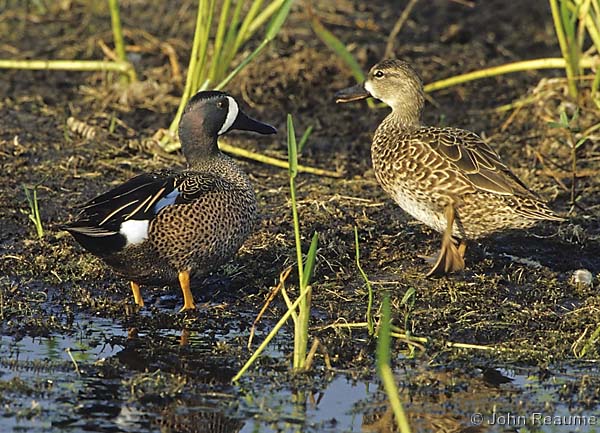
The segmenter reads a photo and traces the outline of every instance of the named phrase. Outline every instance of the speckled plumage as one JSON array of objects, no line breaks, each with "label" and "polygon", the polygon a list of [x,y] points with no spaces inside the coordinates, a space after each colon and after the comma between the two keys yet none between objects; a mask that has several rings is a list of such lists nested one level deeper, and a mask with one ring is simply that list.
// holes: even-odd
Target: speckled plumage
[{"label": "speckled plumage", "polygon": [[398,60],[385,60],[374,66],[370,71],[364,87],[348,89],[338,94],[338,101],[345,102],[369,96],[380,99],[392,108],[392,112],[384,119],[375,132],[371,149],[374,172],[383,189],[407,212],[420,221],[440,232],[447,232],[442,249],[448,249],[448,254],[455,255],[455,263],[446,263],[442,252],[432,272],[447,272],[464,268],[463,258],[465,245],[459,253],[450,236],[463,240],[480,238],[502,230],[528,228],[540,220],[563,220],[551,211],[544,202],[510,171],[497,154],[475,133],[455,128],[422,126],[420,122],[424,101],[422,82],[416,72],[408,63]]},{"label": "speckled plumage", "polygon": [[[114,251],[106,250],[97,254],[120,275],[136,282],[146,284],[168,284],[176,281],[179,270],[188,270],[191,275],[202,275],[212,271],[235,253],[253,229],[257,212],[256,201],[253,190],[248,178],[230,158],[223,156],[206,168],[220,174],[216,176],[200,167],[194,167],[181,173],[164,171],[152,175],[157,185],[168,185],[181,191],[182,197],[177,205],[166,206],[150,221],[147,240],[139,244],[133,244]],[[132,208],[140,203],[136,201],[131,204]]]},{"label": "speckled plumage", "polygon": [[248,177],[230,158],[220,152],[217,145],[217,136],[232,129],[244,129],[266,134],[275,132],[274,128],[249,118],[240,111],[233,97],[221,92],[201,92],[188,103],[180,125],[180,137],[184,154],[188,162],[188,169],[180,172],[166,170],[137,176],[118,187],[85,204],[77,220],[65,227],[82,246],[100,258],[120,275],[131,280],[137,304],[142,305],[138,284],[169,284],[179,280],[184,292],[184,309],[194,308],[189,289],[189,276],[207,274],[235,254],[254,227],[257,215],[256,197]]}]

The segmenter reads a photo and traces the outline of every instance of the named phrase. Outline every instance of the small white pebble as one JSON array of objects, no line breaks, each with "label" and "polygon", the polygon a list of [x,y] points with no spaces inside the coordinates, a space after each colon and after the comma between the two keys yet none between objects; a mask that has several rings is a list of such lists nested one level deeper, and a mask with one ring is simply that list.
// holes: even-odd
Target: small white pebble
[{"label": "small white pebble", "polygon": [[593,276],[589,270],[585,269],[579,269],[574,271],[571,280],[572,283],[579,286],[592,286]]}]

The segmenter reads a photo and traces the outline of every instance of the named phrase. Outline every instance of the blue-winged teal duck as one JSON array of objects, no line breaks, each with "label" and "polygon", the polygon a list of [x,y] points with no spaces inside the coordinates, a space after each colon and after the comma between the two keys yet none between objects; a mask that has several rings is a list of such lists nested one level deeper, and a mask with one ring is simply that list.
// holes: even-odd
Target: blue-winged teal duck
[{"label": "blue-winged teal duck", "polygon": [[336,94],[337,102],[348,102],[372,96],[390,106],[392,111],[376,129],[371,148],[372,160],[376,177],[383,188],[403,209],[415,218],[443,234],[441,250],[428,275],[464,270],[464,257],[467,239],[475,239],[503,230],[528,228],[540,220],[562,220],[503,163],[497,153],[473,132],[449,127],[430,127],[421,125],[421,117],[424,104],[423,84],[417,72],[407,62],[393,59],[383,61],[372,67],[364,84],[340,91]]},{"label": "blue-winged teal duck", "polygon": [[272,134],[277,131],[271,126],[250,118],[241,111],[235,99],[226,93],[214,91],[203,91],[195,95],[186,106],[179,127],[182,150],[188,164],[187,170],[178,172],[168,170],[139,175],[85,204],[76,220],[65,227],[84,248],[100,258],[120,275],[130,280],[135,302],[139,307],[144,305],[138,284],[170,284],[178,281],[183,292],[184,304],[182,310],[194,309],[195,305],[190,289],[190,276],[206,274],[234,255],[253,229],[257,215],[257,205],[253,188],[247,176],[232,159],[220,152],[217,142],[219,136],[235,129],[253,131],[262,134]]}]

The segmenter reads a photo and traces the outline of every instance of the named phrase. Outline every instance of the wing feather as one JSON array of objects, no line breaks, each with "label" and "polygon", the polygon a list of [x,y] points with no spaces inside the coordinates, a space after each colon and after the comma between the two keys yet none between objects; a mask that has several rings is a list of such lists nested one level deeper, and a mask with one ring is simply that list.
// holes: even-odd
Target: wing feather
[{"label": "wing feather", "polygon": [[90,251],[99,255],[106,254],[122,249],[129,241],[123,223],[130,220],[141,221],[151,221],[164,207],[189,203],[210,191],[229,189],[233,186],[218,176],[209,173],[187,172],[178,173],[167,171],[138,175],[117,187],[93,199],[81,207],[81,211],[76,220],[66,225],[64,229],[70,232],[80,244]]},{"label": "wing feather", "polygon": [[515,195],[535,199],[539,199],[537,195],[530,190],[502,161],[497,153],[475,133],[455,128],[432,128],[423,128],[418,132],[420,141],[428,146],[440,156],[454,165],[458,172],[465,176],[468,181],[476,188],[485,191],[503,195]]}]

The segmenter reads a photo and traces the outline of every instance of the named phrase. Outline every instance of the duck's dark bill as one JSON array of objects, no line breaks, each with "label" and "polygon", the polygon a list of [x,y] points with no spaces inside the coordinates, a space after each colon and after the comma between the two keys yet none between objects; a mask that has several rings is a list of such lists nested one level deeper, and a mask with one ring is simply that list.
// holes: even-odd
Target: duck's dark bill
[{"label": "duck's dark bill", "polygon": [[336,103],[341,103],[350,102],[358,100],[364,99],[370,96],[370,95],[364,88],[362,84],[360,84],[355,86],[338,91],[335,95]]},{"label": "duck's dark bill", "polygon": [[272,126],[267,124],[251,118],[245,114],[240,111],[236,119],[231,128],[232,129],[251,131],[256,132],[262,134],[274,134],[278,131]]}]

